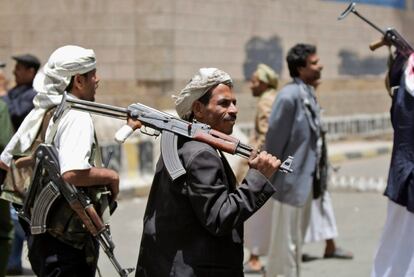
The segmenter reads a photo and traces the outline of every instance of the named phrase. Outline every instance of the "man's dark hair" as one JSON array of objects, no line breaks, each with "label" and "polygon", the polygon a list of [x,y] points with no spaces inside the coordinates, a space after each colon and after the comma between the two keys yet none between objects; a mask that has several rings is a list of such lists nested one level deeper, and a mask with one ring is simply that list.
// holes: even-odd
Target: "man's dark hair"
[{"label": "man's dark hair", "polygon": [[[75,76],[72,76],[70,82],[66,88],[65,91],[69,93],[72,89],[73,87],[74,77],[77,75],[73,75]],[[79,74],[82,76],[87,77],[90,71],[83,74]]]},{"label": "man's dark hair", "polygon": [[306,65],[308,56],[313,55],[311,54],[316,54],[316,46],[308,44],[304,44],[300,43],[291,48],[288,53],[286,59],[287,62],[290,75],[292,78],[300,76],[299,75],[299,73],[298,68],[307,66]]},{"label": "man's dark hair", "polygon": [[26,63],[27,62],[18,61],[18,63],[20,63],[22,65],[27,69],[33,68],[35,70],[35,74],[36,74],[40,67],[40,64]]},{"label": "man's dark hair", "polygon": [[[212,92],[219,84],[217,84],[217,85],[209,89],[203,96],[198,99],[198,101],[205,105],[207,105],[209,102],[212,96]],[[233,84],[230,80],[229,82],[225,82],[219,83],[222,84],[223,84],[231,88],[233,88]]]},{"label": "man's dark hair", "polygon": [[12,60],[13,59],[18,63],[19,63],[25,67],[27,69],[33,68],[35,71],[36,74],[38,70],[39,69],[41,64],[39,59],[35,56],[31,54],[21,54],[23,55],[18,55],[12,56]]},{"label": "man's dark hair", "polygon": [[215,87],[206,92],[203,96],[198,99],[198,101],[202,103],[203,105],[207,105],[209,102],[212,96],[212,91]]},{"label": "man's dark hair", "polygon": [[[208,104],[210,100],[212,95],[212,91],[215,87],[206,92],[203,96],[196,100],[197,101],[201,102],[203,105],[207,105]],[[188,121],[192,122],[194,118],[194,113],[191,111],[188,115],[183,118],[184,119]]]}]

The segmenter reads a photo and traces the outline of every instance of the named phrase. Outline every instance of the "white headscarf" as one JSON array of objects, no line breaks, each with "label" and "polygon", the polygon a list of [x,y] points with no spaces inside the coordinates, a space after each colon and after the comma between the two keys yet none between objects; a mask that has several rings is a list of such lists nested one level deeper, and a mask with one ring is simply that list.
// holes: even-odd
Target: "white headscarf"
[{"label": "white headscarf", "polygon": [[6,165],[10,166],[13,155],[21,154],[27,151],[34,141],[40,128],[44,116],[47,110],[54,106],[60,104],[63,92],[69,84],[72,76],[86,73],[96,68],[96,60],[94,51],[90,49],[86,49],[78,46],[68,45],[56,49],[51,55],[48,61],[41,70],[38,71],[33,82],[34,90],[38,92],[33,100],[34,108],[26,117],[17,131],[1,154],[0,158]]},{"label": "white headscarf", "polygon": [[178,96],[173,95],[175,102],[177,114],[182,118],[188,115],[192,111],[192,103],[200,98],[213,87],[223,83],[226,84],[232,85],[232,80],[230,76],[225,72],[219,69],[215,68],[200,68],[199,70],[185,87],[179,94]]}]

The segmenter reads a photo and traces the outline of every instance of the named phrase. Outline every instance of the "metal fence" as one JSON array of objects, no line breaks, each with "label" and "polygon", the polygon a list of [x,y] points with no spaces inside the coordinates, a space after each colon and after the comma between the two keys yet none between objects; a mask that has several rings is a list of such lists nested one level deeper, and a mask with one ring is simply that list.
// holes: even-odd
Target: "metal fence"
[{"label": "metal fence", "polygon": [[[327,136],[328,140],[336,140],[351,137],[366,137],[384,135],[392,133],[392,127],[389,113],[383,113],[379,114],[359,114],[348,116],[341,116],[323,117],[323,124],[327,131]],[[237,126],[248,138],[253,128],[253,123],[242,123]]]}]

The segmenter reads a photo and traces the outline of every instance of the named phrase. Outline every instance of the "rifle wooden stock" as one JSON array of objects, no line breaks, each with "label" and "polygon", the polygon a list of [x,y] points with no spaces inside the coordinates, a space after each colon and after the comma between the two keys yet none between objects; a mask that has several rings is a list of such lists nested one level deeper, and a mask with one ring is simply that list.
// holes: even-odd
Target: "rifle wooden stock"
[{"label": "rifle wooden stock", "polygon": [[379,40],[370,44],[369,47],[371,51],[375,51],[375,50],[384,46],[386,46],[389,44],[382,39],[380,40]]},{"label": "rifle wooden stock", "polygon": [[70,207],[74,210],[81,220],[87,229],[92,235],[96,237],[99,232],[93,221],[89,216],[89,214],[85,212],[85,208],[84,208],[79,201],[71,201],[73,202],[69,203]]},{"label": "rifle wooden stock", "polygon": [[85,208],[86,213],[93,223],[95,228],[96,228],[97,232],[98,233],[102,232],[106,227],[101,218],[96,211],[93,205],[91,204],[86,207]]},{"label": "rifle wooden stock", "polygon": [[196,133],[193,138],[198,141],[204,142],[210,145],[215,148],[230,154],[236,154],[237,143],[236,143],[232,140],[226,140],[221,138],[223,137],[217,137],[212,134],[214,133],[218,133],[213,130],[209,133],[201,132],[196,132]]}]

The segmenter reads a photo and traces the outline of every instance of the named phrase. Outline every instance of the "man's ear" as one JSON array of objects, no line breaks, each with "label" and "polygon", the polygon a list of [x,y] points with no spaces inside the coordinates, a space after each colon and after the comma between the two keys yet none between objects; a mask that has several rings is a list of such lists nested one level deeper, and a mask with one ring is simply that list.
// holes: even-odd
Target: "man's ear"
[{"label": "man's ear", "polygon": [[82,82],[82,76],[80,74],[76,74],[74,77],[73,83],[73,87],[77,89],[80,89],[81,88],[83,83]]},{"label": "man's ear", "polygon": [[204,110],[205,106],[199,101],[197,100],[193,102],[192,106],[192,110],[195,118],[198,120],[203,117],[204,113]]},{"label": "man's ear", "polygon": [[71,91],[72,94],[78,97],[80,97],[80,94],[78,94],[82,91],[83,85],[82,76],[78,74],[77,74],[73,76],[73,81]]}]

